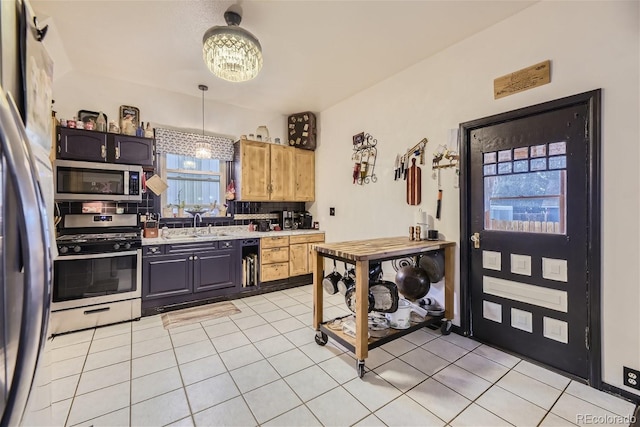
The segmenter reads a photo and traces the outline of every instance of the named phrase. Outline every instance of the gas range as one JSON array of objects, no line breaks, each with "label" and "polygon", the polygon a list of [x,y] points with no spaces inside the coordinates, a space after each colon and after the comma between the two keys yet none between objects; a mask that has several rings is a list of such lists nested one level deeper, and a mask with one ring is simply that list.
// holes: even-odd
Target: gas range
[{"label": "gas range", "polygon": [[63,220],[60,236],[56,239],[59,255],[54,264],[53,286],[51,310],[51,330],[53,334],[74,331],[134,319],[141,316],[142,246],[141,232],[136,214],[66,214]]},{"label": "gas range", "polygon": [[101,214],[97,215],[91,214],[83,214],[81,215],[66,215],[64,221],[64,228],[56,241],[60,256],[83,254],[94,254],[127,251],[138,249],[142,247],[141,231],[137,224],[137,214],[123,214],[113,215]]}]

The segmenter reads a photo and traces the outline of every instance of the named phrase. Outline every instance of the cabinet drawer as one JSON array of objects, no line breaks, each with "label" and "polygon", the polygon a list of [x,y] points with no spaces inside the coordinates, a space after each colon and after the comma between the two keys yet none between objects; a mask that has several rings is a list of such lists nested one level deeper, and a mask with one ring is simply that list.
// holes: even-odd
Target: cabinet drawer
[{"label": "cabinet drawer", "polygon": [[318,234],[314,234],[294,235],[289,237],[289,243],[293,245],[293,244],[308,243],[313,243],[324,242],[325,238],[324,232]]},{"label": "cabinet drawer", "polygon": [[261,263],[264,264],[287,262],[289,259],[289,251],[288,247],[276,247],[278,248],[261,249]]},{"label": "cabinet drawer", "polygon": [[218,241],[203,241],[205,242],[183,243],[175,244],[171,244],[165,245],[165,253],[169,254],[173,253],[196,252],[200,250],[209,250],[218,248]]},{"label": "cabinet drawer", "polygon": [[271,281],[275,280],[284,279],[288,278],[289,268],[288,262],[282,262],[284,263],[265,264],[261,264],[261,282]]},{"label": "cabinet drawer", "polygon": [[289,245],[289,236],[281,236],[277,237],[267,237],[261,238],[261,247],[264,248],[285,247]]}]

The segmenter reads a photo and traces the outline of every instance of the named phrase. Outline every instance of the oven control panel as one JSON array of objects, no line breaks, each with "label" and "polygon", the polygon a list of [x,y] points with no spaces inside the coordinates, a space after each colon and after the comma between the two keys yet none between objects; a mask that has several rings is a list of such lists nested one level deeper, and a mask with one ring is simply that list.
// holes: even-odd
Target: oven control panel
[{"label": "oven control panel", "polygon": [[109,253],[124,252],[138,249],[142,247],[141,241],[106,241],[102,242],[67,242],[57,245],[60,256],[69,255],[88,254]]}]

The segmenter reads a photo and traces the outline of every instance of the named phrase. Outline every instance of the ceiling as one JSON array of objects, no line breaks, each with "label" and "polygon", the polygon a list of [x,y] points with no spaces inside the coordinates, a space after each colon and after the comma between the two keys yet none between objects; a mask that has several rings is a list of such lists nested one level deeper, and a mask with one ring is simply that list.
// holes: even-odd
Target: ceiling
[{"label": "ceiling", "polygon": [[[260,1],[164,0],[117,1],[89,0],[30,0],[40,23],[50,24],[46,42],[55,63],[56,79],[72,70],[85,74],[101,76],[197,97],[201,96],[198,84],[209,85],[206,99],[250,109],[288,114],[303,111],[321,111],[532,5],[536,1],[502,0],[441,1],[291,0],[286,1],[264,0]],[[243,83],[231,83],[218,79],[209,72],[202,59],[202,36],[210,26],[225,25],[223,14],[231,5],[242,8],[242,25],[259,39],[263,48],[264,66],[257,78]]]}]

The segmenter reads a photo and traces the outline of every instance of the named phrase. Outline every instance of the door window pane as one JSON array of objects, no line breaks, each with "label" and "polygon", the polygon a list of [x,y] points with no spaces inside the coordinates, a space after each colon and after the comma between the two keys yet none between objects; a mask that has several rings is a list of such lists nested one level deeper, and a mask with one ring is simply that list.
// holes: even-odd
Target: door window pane
[{"label": "door window pane", "polygon": [[511,162],[507,162],[509,163],[499,163],[498,166],[498,173],[501,174],[510,174],[512,171],[512,166]]},{"label": "door window pane", "polygon": [[566,142],[562,142],[550,143],[549,146],[549,155],[552,156],[563,154],[566,154]]},{"label": "door window pane", "polygon": [[491,163],[495,163],[497,159],[497,153],[495,152],[491,152],[487,153],[484,153],[483,158],[483,162],[484,164]]},{"label": "door window pane", "polygon": [[547,158],[541,158],[537,159],[531,159],[530,162],[530,170],[533,171],[539,171],[546,170],[547,162],[546,163]]},{"label": "door window pane", "polygon": [[549,169],[565,169],[566,167],[566,156],[557,156],[553,157],[549,157]]},{"label": "door window pane", "polygon": [[566,170],[555,170],[553,171],[533,172],[492,176],[485,176],[484,180],[485,220],[485,230],[493,230],[566,234]]},{"label": "door window pane", "polygon": [[514,173],[518,173],[527,172],[528,170],[528,161],[526,160],[521,160],[517,161],[513,161],[513,171]]},{"label": "door window pane", "polygon": [[485,165],[484,168],[484,174],[485,176],[490,175],[495,175],[497,172],[496,164],[491,164],[489,165]]},{"label": "door window pane", "polygon": [[543,144],[541,145],[531,146],[531,157],[545,157],[546,155],[546,146],[547,145]]},{"label": "door window pane", "polygon": [[498,152],[498,160],[499,162],[503,162],[510,161],[511,159],[511,150],[503,150]]},{"label": "door window pane", "polygon": [[515,148],[514,151],[514,160],[527,159],[529,156],[529,147],[521,147],[519,148]]}]

